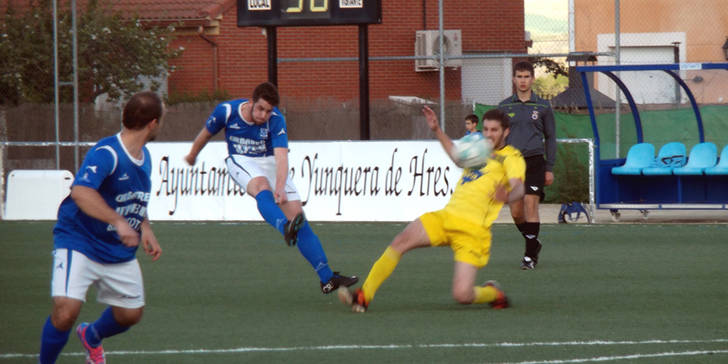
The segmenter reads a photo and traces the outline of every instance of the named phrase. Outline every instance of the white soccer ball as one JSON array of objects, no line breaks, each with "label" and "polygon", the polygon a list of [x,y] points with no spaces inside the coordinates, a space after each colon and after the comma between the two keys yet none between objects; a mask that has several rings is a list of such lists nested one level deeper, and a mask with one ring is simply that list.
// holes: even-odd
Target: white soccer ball
[{"label": "white soccer ball", "polygon": [[454,144],[451,153],[453,159],[458,166],[462,168],[471,168],[484,166],[491,154],[493,148],[492,143],[479,132],[475,132],[467,135],[458,140],[454,141]]}]

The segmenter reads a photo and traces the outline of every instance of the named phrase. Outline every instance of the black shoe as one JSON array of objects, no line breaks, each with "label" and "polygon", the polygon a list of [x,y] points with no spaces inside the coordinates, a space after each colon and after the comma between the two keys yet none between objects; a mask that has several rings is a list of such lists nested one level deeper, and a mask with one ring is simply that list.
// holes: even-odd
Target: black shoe
[{"label": "black shoe", "polygon": [[293,246],[296,244],[298,231],[302,228],[306,220],[302,211],[301,213],[297,214],[294,218],[285,224],[284,229],[284,239],[288,246]]},{"label": "black shoe", "polygon": [[525,253],[520,266],[521,270],[533,270],[538,263],[539,255],[542,248],[540,241],[536,240],[537,246],[533,250],[535,251]]},{"label": "black shoe", "polygon": [[521,262],[520,269],[523,270],[531,270],[535,269],[535,263],[533,259],[527,256],[524,256]]},{"label": "black shoe", "polygon": [[358,276],[343,276],[338,273],[340,272],[334,272],[332,278],[326,283],[321,283],[321,290],[323,294],[328,294],[332,292],[340,287],[348,287],[353,285],[358,282]]}]

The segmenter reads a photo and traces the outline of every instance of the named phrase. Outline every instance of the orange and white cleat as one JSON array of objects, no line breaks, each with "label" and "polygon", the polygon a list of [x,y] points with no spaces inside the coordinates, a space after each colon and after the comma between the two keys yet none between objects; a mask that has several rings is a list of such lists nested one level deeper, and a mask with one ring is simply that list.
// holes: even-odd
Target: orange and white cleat
[{"label": "orange and white cleat", "polygon": [[500,287],[497,281],[493,280],[489,280],[483,284],[483,287],[487,287],[489,286],[494,288],[497,292],[496,299],[488,304],[494,309],[504,309],[509,307],[509,303],[507,297]]},{"label": "orange and white cleat", "polygon": [[352,292],[348,289],[344,287],[340,287],[337,292],[339,298],[341,302],[347,305],[350,305],[353,312],[362,313],[366,312],[368,308],[368,302],[366,302],[363,291],[359,288],[358,288]]}]

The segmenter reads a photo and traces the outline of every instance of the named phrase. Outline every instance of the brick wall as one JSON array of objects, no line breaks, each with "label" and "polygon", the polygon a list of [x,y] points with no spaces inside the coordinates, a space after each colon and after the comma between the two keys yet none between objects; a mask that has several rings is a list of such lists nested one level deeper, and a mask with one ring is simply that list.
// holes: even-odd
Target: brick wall
[{"label": "brick wall", "polygon": [[[461,0],[444,2],[445,29],[462,29],[463,52],[524,52],[524,17],[522,1],[482,0]],[[238,28],[236,24],[236,9],[234,5],[224,13],[220,28],[220,35],[208,37],[218,44],[219,89],[225,90],[232,95],[247,97],[257,83],[267,80],[267,43],[261,27]],[[278,65],[278,83],[284,97],[305,98],[329,98],[342,101],[359,99],[358,62],[313,62],[295,63],[285,62]],[[438,0],[387,1],[382,0],[382,24],[369,25],[369,56],[414,56],[415,31],[425,29],[422,16],[426,13],[426,29],[438,29]],[[317,57],[358,57],[358,26],[332,26],[328,27],[278,27],[278,58]],[[373,61],[369,63],[370,99],[383,99],[390,95],[412,95],[435,98],[439,95],[439,77],[437,72],[414,72],[414,61]],[[179,69],[169,79],[169,93],[179,92],[196,93],[204,91],[213,92],[213,47],[198,36],[180,36],[173,45],[186,48],[183,56],[173,62]],[[449,100],[460,100],[460,69],[446,71],[446,94]]]}]

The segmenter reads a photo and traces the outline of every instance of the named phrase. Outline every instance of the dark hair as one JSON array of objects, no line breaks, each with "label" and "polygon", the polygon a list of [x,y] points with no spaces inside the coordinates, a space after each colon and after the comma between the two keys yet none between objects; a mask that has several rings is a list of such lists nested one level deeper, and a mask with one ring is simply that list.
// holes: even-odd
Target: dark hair
[{"label": "dark hair", "polygon": [[523,61],[516,63],[513,69],[513,76],[515,76],[517,71],[527,71],[532,75],[530,76],[534,76],[534,68],[533,66],[530,62],[526,61]]},{"label": "dark hair", "polygon": [[492,120],[499,121],[501,125],[504,130],[510,128],[510,119],[508,115],[499,109],[495,108],[497,109],[492,109],[486,112],[483,116],[483,123],[487,120]]},{"label": "dark hair", "polygon": [[272,106],[278,106],[280,99],[278,91],[276,86],[272,83],[268,82],[265,82],[258,85],[254,90],[252,99],[254,104],[256,102],[261,98],[268,102]]},{"label": "dark hair", "polygon": [[163,103],[161,99],[156,93],[149,91],[135,93],[126,104],[123,110],[122,119],[123,125],[128,129],[136,130],[141,129],[152,121],[161,117],[163,112]]},{"label": "dark hair", "polygon": [[465,117],[465,120],[469,120],[475,124],[476,125],[478,125],[479,121],[478,117],[474,114],[470,114]]}]

